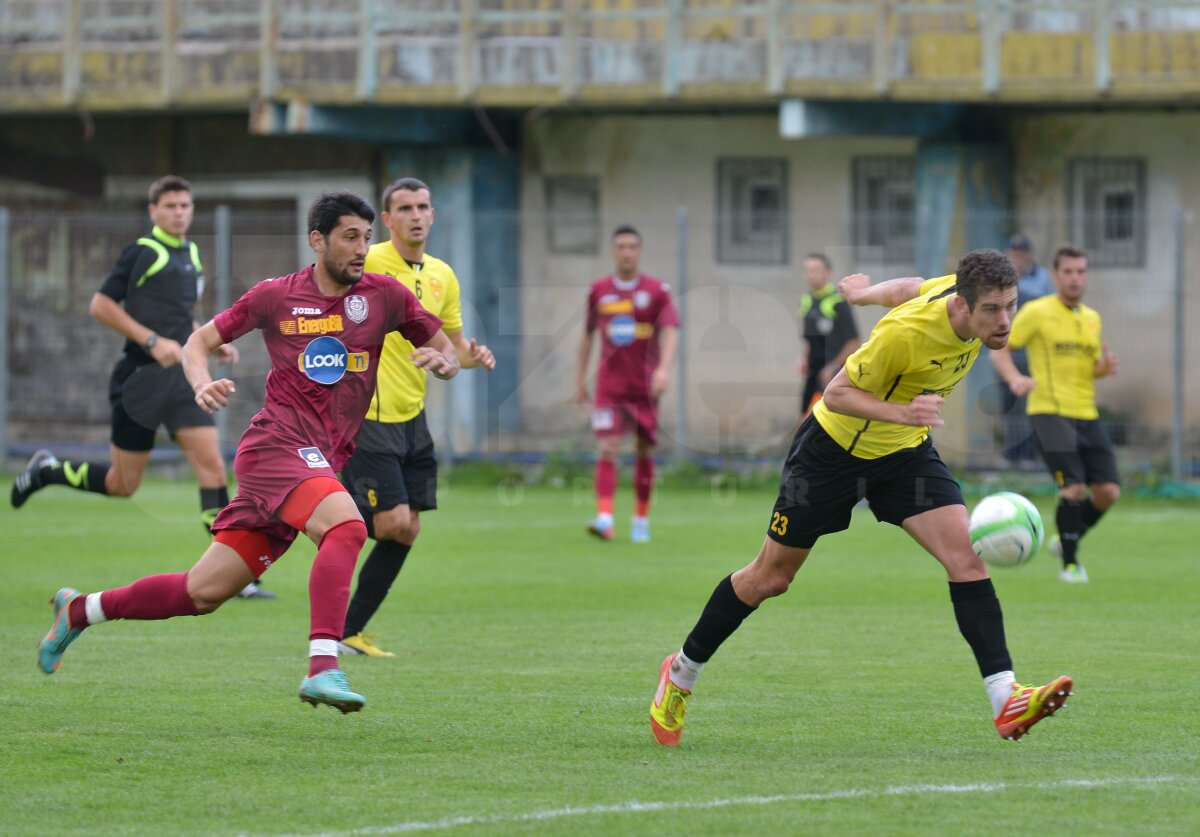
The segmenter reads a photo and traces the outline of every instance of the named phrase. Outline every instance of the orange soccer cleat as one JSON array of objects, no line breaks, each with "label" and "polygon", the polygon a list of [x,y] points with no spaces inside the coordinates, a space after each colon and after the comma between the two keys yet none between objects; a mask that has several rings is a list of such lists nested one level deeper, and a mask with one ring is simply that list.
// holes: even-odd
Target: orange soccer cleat
[{"label": "orange soccer cleat", "polygon": [[1043,686],[1024,686],[1014,683],[1012,695],[1008,699],[1000,713],[995,719],[995,725],[1000,736],[1007,740],[1018,740],[1030,730],[1039,721],[1052,715],[1065,706],[1067,698],[1072,694],[1073,678],[1063,675]]}]

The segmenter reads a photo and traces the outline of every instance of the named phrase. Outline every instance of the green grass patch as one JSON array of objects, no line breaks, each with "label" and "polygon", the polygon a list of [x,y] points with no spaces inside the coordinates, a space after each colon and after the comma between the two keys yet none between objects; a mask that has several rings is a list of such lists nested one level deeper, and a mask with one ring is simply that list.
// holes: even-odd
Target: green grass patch
[{"label": "green grass patch", "polygon": [[390,597],[370,627],[395,660],[348,659],[344,669],[369,706],[356,716],[302,706],[295,693],[305,670],[311,544],[300,543],[264,577],[278,602],[234,601],[208,617],[98,625],[71,648],[53,678],[37,671],[34,646],[51,621],[47,598],[63,584],[94,592],[146,575],[187,569],[205,547],[192,483],[153,480],[130,502],[50,488],[18,512],[3,510],[3,642],[0,647],[0,832],[7,834],[232,834],[453,833],[939,834],[1056,832],[1190,834],[1200,820],[1200,741],[1195,710],[1200,654],[1197,619],[1200,525],[1194,506],[1136,500],[1121,503],[1083,543],[1091,585],[1065,586],[1045,551],[1025,568],[995,572],[1018,676],[1030,683],[1068,672],[1078,681],[1070,707],[1016,745],[997,738],[971,653],[956,630],[942,569],[899,530],[858,511],[850,531],[822,540],[786,597],[767,603],[727,642],[700,679],[681,748],[659,749],[648,732],[647,709],[662,656],[678,648],[717,581],[755,556],[768,520],[774,491],[725,484],[663,490],[656,501],[651,545],[628,543],[629,487],[621,487],[617,540],[604,544],[585,536],[592,501],[585,483],[533,487],[502,477],[492,484],[450,479]]}]

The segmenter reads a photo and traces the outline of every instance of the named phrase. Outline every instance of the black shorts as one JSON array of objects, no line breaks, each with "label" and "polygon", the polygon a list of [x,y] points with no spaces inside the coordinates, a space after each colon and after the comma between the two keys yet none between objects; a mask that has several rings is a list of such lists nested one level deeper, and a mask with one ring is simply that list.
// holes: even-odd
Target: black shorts
[{"label": "black shorts", "polygon": [[156,363],[137,365],[123,357],[116,365],[110,378],[109,397],[112,408],[111,441],[118,449],[135,452],[146,452],[153,449],[157,428],[164,425],[173,438],[180,428],[216,426],[214,418],[195,403],[193,390],[188,383],[180,365],[165,368]]},{"label": "black shorts", "polygon": [[1070,418],[1049,414],[1034,414],[1029,417],[1039,451],[1059,487],[1075,484],[1106,483],[1119,483],[1119,476],[1112,444],[1102,421]]},{"label": "black shorts", "polygon": [[417,511],[435,510],[438,467],[432,438],[423,411],[408,422],[386,422],[365,421],[358,435],[355,452],[341,472],[342,480],[364,516],[406,505]]},{"label": "black shorts", "polygon": [[768,529],[768,537],[789,547],[811,548],[820,536],[844,530],[849,526],[853,507],[865,497],[877,520],[897,525],[915,515],[948,505],[965,505],[959,485],[951,475],[928,438],[920,445],[871,460],[857,458],[843,449],[821,426],[811,414],[797,432],[784,465],[780,489]]}]

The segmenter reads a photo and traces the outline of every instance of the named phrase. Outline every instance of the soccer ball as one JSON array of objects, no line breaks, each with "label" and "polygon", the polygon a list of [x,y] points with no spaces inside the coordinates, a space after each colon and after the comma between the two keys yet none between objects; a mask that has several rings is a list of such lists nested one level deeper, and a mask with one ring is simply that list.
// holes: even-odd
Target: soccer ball
[{"label": "soccer ball", "polygon": [[972,547],[978,556],[990,565],[1001,567],[1015,567],[1030,561],[1040,548],[1044,538],[1044,527],[1039,510],[1022,495],[1012,492],[999,492],[983,498],[974,509],[969,519],[969,536]]}]

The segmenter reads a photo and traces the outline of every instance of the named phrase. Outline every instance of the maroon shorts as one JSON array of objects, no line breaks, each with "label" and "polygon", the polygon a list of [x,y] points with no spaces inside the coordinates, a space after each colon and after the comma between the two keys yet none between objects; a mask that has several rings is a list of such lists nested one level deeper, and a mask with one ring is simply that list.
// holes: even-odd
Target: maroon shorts
[{"label": "maroon shorts", "polygon": [[[284,522],[277,514],[293,491],[303,483],[318,476],[335,480],[337,475],[318,448],[287,445],[276,439],[253,438],[253,427],[243,438],[236,454],[234,468],[238,484],[237,494],[218,515],[212,526],[214,533],[224,530],[241,530],[258,532],[266,536],[270,554],[268,565],[283,554],[290,546],[298,534],[295,524],[303,521]],[[261,575],[264,566],[256,572]]]},{"label": "maroon shorts", "polygon": [[627,435],[635,433],[652,446],[657,445],[657,403],[648,399],[641,400],[627,399],[620,401],[604,399],[598,397],[592,409],[592,429],[598,437]]}]

